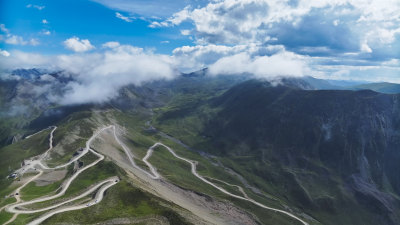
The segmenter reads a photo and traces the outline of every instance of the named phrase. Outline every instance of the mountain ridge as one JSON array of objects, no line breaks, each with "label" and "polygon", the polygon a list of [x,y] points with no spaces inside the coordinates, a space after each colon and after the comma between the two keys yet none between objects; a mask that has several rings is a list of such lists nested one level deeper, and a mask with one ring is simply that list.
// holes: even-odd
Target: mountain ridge
[{"label": "mountain ridge", "polygon": [[[254,157],[255,165],[247,163],[242,169],[250,173],[258,173],[262,179],[296,187],[291,192],[289,199],[297,199],[298,206],[312,211],[318,209],[343,213],[342,209],[356,207],[351,205],[355,204],[366,213],[375,211],[368,205],[375,205],[380,209],[368,220],[390,224],[395,224],[399,221],[398,214],[400,178],[394,171],[400,171],[397,163],[400,158],[398,147],[400,143],[400,109],[399,105],[400,95],[389,95],[366,90],[355,91],[345,90],[306,90],[285,86],[276,86],[264,81],[249,80],[237,85],[187,114],[178,113],[175,117],[160,117],[159,125],[174,135],[181,134],[176,130],[172,129],[175,119],[182,121],[200,120],[198,135],[204,137],[202,141],[194,142],[182,136],[177,136],[198,148],[220,156],[229,158]],[[301,171],[323,174],[326,178],[304,176]],[[316,187],[327,191],[328,196],[336,196],[332,198],[319,196]],[[357,224],[361,221],[354,220],[349,224]],[[196,132],[188,127],[180,128]],[[217,112],[209,114],[214,108]],[[235,164],[236,170],[241,167]],[[337,200],[343,198],[343,203]],[[283,179],[278,177],[288,177]]]}]

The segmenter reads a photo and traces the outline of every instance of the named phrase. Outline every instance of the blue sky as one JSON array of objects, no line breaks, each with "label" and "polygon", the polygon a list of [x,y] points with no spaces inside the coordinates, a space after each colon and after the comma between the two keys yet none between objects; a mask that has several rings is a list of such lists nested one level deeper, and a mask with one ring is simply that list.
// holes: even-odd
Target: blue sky
[{"label": "blue sky", "polygon": [[[193,43],[188,38],[181,35],[178,28],[158,28],[156,29],[148,27],[149,22],[139,18],[143,15],[111,8],[93,1],[77,0],[38,1],[22,0],[15,1],[1,0],[1,15],[0,20],[12,34],[20,36],[27,40],[34,38],[41,42],[38,46],[32,46],[28,44],[23,46],[17,45],[8,45],[4,42],[0,45],[2,49],[16,49],[34,52],[37,51],[48,54],[67,53],[68,51],[61,45],[64,40],[73,36],[77,36],[83,39],[89,39],[92,44],[98,45],[108,41],[117,41],[124,44],[129,44],[146,48],[154,48],[159,52],[166,53],[170,53],[174,48]],[[131,22],[127,22],[116,17],[117,12],[128,17],[136,17]],[[44,35],[45,31],[50,31],[50,35]],[[180,10],[178,4],[175,9],[176,11]],[[39,10],[37,6],[45,8]],[[49,22],[44,25],[43,20]]]},{"label": "blue sky", "polygon": [[[200,0],[167,1],[159,0],[61,0],[54,1],[44,0],[0,0],[0,65],[5,72],[20,67],[47,67],[57,69],[67,69],[77,73],[91,73],[83,69],[83,65],[90,64],[92,68],[102,67],[107,72],[103,76],[123,77],[130,74],[133,78],[126,82],[137,83],[171,75],[160,76],[156,73],[164,74],[165,70],[157,72],[145,65],[167,65],[169,71],[193,71],[206,67],[210,68],[210,75],[223,74],[253,73],[256,77],[267,78],[278,76],[303,76],[308,75],[330,79],[343,79],[400,82],[400,12],[400,1],[396,0],[219,0],[212,1]],[[144,65],[125,59],[137,59],[138,56],[148,59]],[[121,59],[126,67],[113,68],[116,59]],[[91,58],[90,63],[84,60]]]}]

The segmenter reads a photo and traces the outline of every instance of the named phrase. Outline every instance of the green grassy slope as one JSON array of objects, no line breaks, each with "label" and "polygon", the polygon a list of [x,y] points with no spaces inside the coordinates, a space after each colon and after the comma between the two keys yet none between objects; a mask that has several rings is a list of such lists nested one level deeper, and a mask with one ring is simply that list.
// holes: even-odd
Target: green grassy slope
[{"label": "green grassy slope", "polygon": [[[216,165],[218,160],[216,161],[211,158],[206,158],[197,152],[189,150],[154,131],[146,130],[148,127],[144,125],[149,118],[138,119],[136,115],[130,114],[122,114],[119,112],[115,112],[115,115],[118,119],[120,124],[125,124],[127,129],[126,142],[135,155],[144,155],[148,148],[156,142],[159,141],[173,148],[178,155],[195,160],[199,162],[197,168],[200,174],[205,176],[219,179],[232,184],[243,186],[250,197],[264,204],[274,207],[284,209],[287,204],[283,201],[273,200],[262,195],[256,194],[244,186],[242,182],[235,176],[228,173],[223,168]],[[236,205],[245,210],[249,208],[256,210],[247,211],[255,215],[267,224],[292,224],[293,220],[286,216],[274,213],[268,210],[262,210],[243,200],[235,200],[223,193],[198,179],[190,173],[190,165],[180,160],[175,158],[163,147],[157,147],[149,161],[154,165],[164,178],[177,185],[185,189],[193,190],[198,193],[204,194],[222,200],[227,200],[234,201]],[[237,193],[237,189],[221,185],[227,189]],[[128,124],[132,124],[131,128]]]},{"label": "green grassy slope", "polygon": [[[192,147],[220,156],[223,163],[247,179],[253,185],[284,200],[290,205],[300,208],[324,224],[390,224],[399,219],[396,215],[400,211],[396,206],[399,200],[397,189],[399,178],[393,171],[399,169],[394,163],[400,156],[395,147],[400,145],[399,138],[386,139],[379,127],[383,119],[390,129],[399,130],[399,96],[384,95],[368,91],[306,91],[284,87],[271,87],[267,82],[249,81],[235,87],[213,99],[207,99],[185,111],[180,110],[179,104],[184,108],[191,103],[179,100],[173,101],[174,107],[164,107],[158,110],[155,126],[181,140]],[[360,160],[364,138],[371,141],[364,142],[365,157],[370,161],[370,179],[374,180],[382,192],[374,198],[357,179],[360,175]],[[394,211],[386,211],[383,199],[391,199],[389,208],[394,207]],[[387,176],[391,181],[383,183],[381,179]],[[370,204],[380,205],[378,211]],[[379,164],[386,164],[387,167],[374,167]]]},{"label": "green grassy slope", "polygon": [[12,180],[6,178],[10,173],[19,168],[24,159],[26,159],[38,155],[42,153],[48,149],[48,139],[50,130],[46,130],[28,139],[25,139],[19,142],[4,147],[0,149],[0,155],[1,153],[0,162],[0,196],[4,196],[6,194],[10,194],[5,192],[7,186],[11,184]]},{"label": "green grassy slope", "polygon": [[63,222],[85,224],[92,224],[116,218],[138,218],[155,215],[159,215],[167,218],[170,223],[179,225],[190,224],[178,214],[169,208],[174,206],[148,193],[136,188],[131,184],[125,181],[122,181],[114,187],[107,191],[107,194],[101,203],[83,210],[63,213],[50,218],[43,223],[46,224],[53,224]]}]

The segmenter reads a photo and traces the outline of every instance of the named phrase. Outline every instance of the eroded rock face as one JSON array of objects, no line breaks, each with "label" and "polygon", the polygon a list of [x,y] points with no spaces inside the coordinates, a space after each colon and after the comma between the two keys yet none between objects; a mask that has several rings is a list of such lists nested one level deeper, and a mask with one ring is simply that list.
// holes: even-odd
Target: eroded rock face
[{"label": "eroded rock face", "polygon": [[371,182],[366,181],[365,179],[361,177],[356,175],[352,175],[349,180],[349,182],[353,188],[355,194],[357,198],[361,201],[365,201],[366,204],[370,205],[371,208],[381,213],[389,213],[393,212],[394,208],[394,203],[396,200],[394,197],[387,193],[381,191]]}]

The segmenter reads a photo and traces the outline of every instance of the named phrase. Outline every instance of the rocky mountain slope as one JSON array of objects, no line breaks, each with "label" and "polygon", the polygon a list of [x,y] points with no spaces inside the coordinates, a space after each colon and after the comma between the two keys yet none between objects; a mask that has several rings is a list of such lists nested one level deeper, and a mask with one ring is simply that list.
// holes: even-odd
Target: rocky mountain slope
[{"label": "rocky mountain slope", "polygon": [[[196,131],[201,141],[193,141],[192,137],[185,140],[196,147],[220,156],[229,158],[237,164],[236,170],[244,169],[243,175],[255,173],[260,180],[260,186],[273,185],[277,192],[294,204],[321,219],[324,224],[364,224],[399,224],[399,187],[400,133],[400,96],[382,94],[371,91],[308,91],[283,85],[273,86],[268,82],[251,80],[237,85],[220,96],[205,102],[189,112],[170,110],[160,117],[159,124],[172,134],[180,136],[178,131],[174,129],[178,120],[197,121],[197,126],[202,129],[184,128]],[[243,162],[244,158],[249,158],[250,162]],[[184,140],[186,135],[181,135]]]}]

